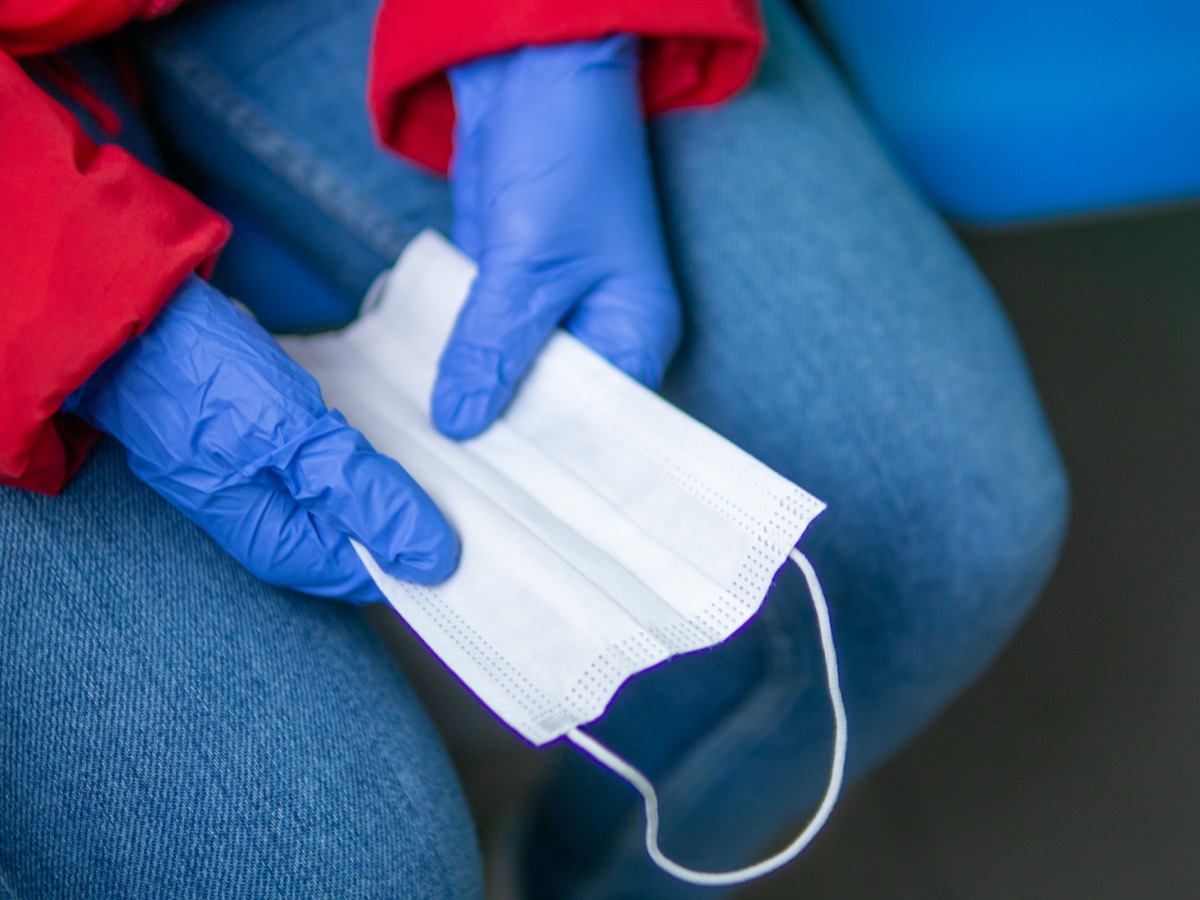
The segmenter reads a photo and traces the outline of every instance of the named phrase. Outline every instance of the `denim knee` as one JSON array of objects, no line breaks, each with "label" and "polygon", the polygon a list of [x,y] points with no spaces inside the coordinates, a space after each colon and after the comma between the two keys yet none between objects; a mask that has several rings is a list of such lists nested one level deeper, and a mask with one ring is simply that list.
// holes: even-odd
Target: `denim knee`
[{"label": "denim knee", "polygon": [[1069,489],[1066,471],[1038,407],[1032,404],[1005,422],[1005,439],[981,444],[974,436],[961,435],[950,460],[929,471],[921,491],[910,502],[925,509],[923,530],[913,541],[908,557],[916,569],[913,591],[914,602],[920,602],[922,576],[939,570],[945,580],[942,602],[932,613],[936,618],[930,627],[954,665],[964,671],[979,668],[994,655],[1032,606],[1052,572],[1065,537],[1069,512]]},{"label": "denim knee", "polygon": [[[830,511],[814,527],[810,540],[835,606],[834,615],[851,683],[850,692],[874,706],[888,704],[913,729],[986,668],[1029,611],[1052,572],[1065,536],[1070,505],[1067,473],[1024,372],[1012,371],[1016,385],[1000,386],[990,396],[967,389],[955,401],[960,411],[946,410],[925,419],[926,426],[867,452],[877,477],[865,474],[872,466],[856,466],[862,479],[830,499]],[[880,433],[902,435],[909,422],[885,419]]]}]

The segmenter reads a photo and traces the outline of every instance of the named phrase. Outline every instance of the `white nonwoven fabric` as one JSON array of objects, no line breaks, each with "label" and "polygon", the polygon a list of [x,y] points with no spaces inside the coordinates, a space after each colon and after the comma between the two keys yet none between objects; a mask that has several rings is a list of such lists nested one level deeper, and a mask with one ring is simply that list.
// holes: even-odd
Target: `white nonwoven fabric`
[{"label": "white nonwoven fabric", "polygon": [[776,574],[823,503],[627,377],[564,332],[556,333],[535,363],[506,413],[482,436],[460,443],[441,436],[430,424],[429,403],[439,358],[475,272],[472,263],[436,234],[427,231],[410,244],[392,271],[377,305],[340,333],[281,341],[289,354],[319,380],[326,400],[365,434],[376,449],[397,459],[433,498],[462,538],[462,557],[456,573],[440,586],[424,587],[391,578],[359,547],[361,556],[393,607],[478,698],[534,745],[543,745],[600,716],[620,685],[634,674],[677,654],[709,647],[727,639],[758,610]]}]

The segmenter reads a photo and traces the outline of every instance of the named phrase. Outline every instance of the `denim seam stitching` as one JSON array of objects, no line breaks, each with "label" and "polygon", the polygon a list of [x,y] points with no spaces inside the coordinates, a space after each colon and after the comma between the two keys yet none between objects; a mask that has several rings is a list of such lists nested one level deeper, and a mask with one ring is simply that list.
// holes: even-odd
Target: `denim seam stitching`
[{"label": "denim seam stitching", "polygon": [[160,50],[154,54],[156,60],[175,75],[177,87],[196,105],[224,123],[232,140],[302,196],[307,197],[323,212],[377,253],[385,258],[394,258],[409,238],[393,221],[359,195],[350,185],[316,159],[306,153],[254,105],[240,99],[226,81],[191,55],[176,50],[170,54]]}]

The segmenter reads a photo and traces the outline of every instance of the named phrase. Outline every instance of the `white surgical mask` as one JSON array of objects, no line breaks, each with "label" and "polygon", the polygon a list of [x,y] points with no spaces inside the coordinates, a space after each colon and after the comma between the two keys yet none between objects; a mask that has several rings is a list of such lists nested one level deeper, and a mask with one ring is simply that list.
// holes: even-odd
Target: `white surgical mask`
[{"label": "white surgical mask", "polygon": [[[340,334],[283,340],[287,352],[319,380],[325,397],[381,451],[397,459],[437,503],[461,538],[463,555],[456,573],[440,586],[426,587],[391,578],[360,545],[358,554],[393,607],[441,659],[496,715],[536,746],[564,736],[639,789],[646,803],[648,851],[658,864],[676,877],[699,884],[734,884],[769,872],[797,855],[824,823],[837,797],[845,758],[846,730],[827,610],[813,568],[793,547],[824,504],[623,374],[565,333],[553,335],[503,416],[478,438],[456,443],[430,425],[429,404],[439,359],[475,272],[472,262],[430,231],[411,242],[386,281],[378,304]],[[728,638],[759,609],[776,573],[790,556],[808,580],[818,618],[837,730],[829,788],[818,812],[800,836],[772,858],[737,872],[699,873],[667,860],[657,848],[657,802],[652,785],[635,769],[579,729],[600,716],[618,689],[629,677],[675,655],[714,646]]]}]

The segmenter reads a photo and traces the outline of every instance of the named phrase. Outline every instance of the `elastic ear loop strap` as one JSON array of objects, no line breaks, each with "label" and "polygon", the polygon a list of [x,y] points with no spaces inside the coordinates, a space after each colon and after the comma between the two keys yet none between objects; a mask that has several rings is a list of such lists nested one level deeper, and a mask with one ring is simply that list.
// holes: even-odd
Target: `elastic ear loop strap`
[{"label": "elastic ear loop strap", "polygon": [[818,624],[825,665],[828,689],[835,722],[834,748],[828,785],[819,808],[802,832],[786,847],[771,857],[744,868],[725,872],[702,872],[687,868],[667,858],[658,847],[658,799],[653,785],[640,771],[590,736],[576,728],[565,735],[582,750],[632,785],[643,796],[646,816],[645,844],[649,855],[660,868],[679,879],[696,885],[713,886],[738,884],[763,876],[787,864],[802,852],[826,823],[835,804],[842,784],[847,748],[847,721],[839,682],[838,667],[827,603],[815,571],[805,556],[793,547],[788,556],[800,568],[807,582]]}]

